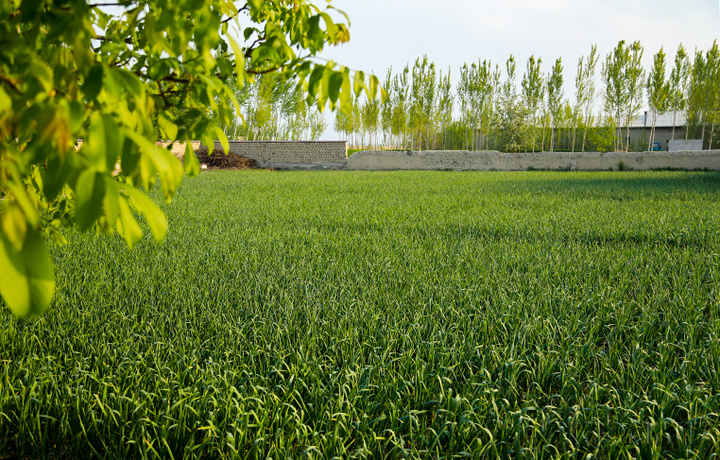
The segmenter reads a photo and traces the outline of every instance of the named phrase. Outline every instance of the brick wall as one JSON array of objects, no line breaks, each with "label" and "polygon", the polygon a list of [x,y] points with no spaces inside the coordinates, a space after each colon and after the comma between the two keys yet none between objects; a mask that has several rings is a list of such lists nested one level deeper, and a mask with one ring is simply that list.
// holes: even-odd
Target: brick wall
[{"label": "brick wall", "polygon": [[[325,163],[344,164],[347,158],[347,145],[345,141],[229,141],[230,153],[238,154],[255,160],[259,167],[270,167],[274,165],[291,164],[302,164]],[[181,159],[184,157],[185,145],[177,143],[172,146],[172,152]],[[195,141],[191,143],[195,151],[201,146],[200,142]],[[215,149],[222,149],[220,143],[216,140]]]}]

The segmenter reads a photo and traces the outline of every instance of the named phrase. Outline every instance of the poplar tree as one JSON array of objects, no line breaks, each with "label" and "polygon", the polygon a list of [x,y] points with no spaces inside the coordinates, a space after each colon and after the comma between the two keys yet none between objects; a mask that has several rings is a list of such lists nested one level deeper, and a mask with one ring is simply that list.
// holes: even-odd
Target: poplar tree
[{"label": "poplar tree", "polygon": [[387,147],[388,143],[392,144],[392,123],[393,105],[395,102],[397,97],[393,89],[392,82],[392,67],[387,71],[383,86],[387,93],[387,97],[384,98],[381,103],[381,127],[383,134],[383,142]]},{"label": "poplar tree", "polygon": [[709,144],[709,149],[712,149],[714,140],[714,130],[720,119],[720,49],[716,40],[707,54],[708,70],[708,77],[707,81],[710,100],[708,114],[709,112],[709,122],[711,126],[711,130]]},{"label": "poplar tree", "polygon": [[652,150],[655,137],[656,122],[658,114],[662,114],[668,109],[668,102],[669,84],[665,79],[666,67],[665,54],[662,47],[659,52],[654,57],[653,66],[648,76],[646,84],[649,108],[653,113],[653,118],[648,147],[648,151]]},{"label": "poplar tree", "polygon": [[405,146],[407,145],[408,113],[410,109],[409,98],[409,90],[408,86],[409,80],[409,65],[406,65],[401,73],[393,78],[393,92],[395,99],[393,104],[392,127],[392,131],[398,140],[398,144]]},{"label": "poplar tree", "polygon": [[625,107],[629,98],[629,93],[628,82],[626,76],[626,68],[630,60],[630,54],[629,50],[625,45],[625,41],[621,40],[615,48],[606,58],[606,60],[602,67],[602,80],[605,85],[604,98],[605,111],[609,114],[609,118],[615,126],[616,132],[614,147],[616,151],[621,150],[621,118]]},{"label": "poplar tree", "polygon": [[370,140],[370,147],[377,146],[377,133],[379,125],[380,107],[380,100],[376,97],[370,97],[366,98],[361,110],[362,125],[364,130],[368,133]]},{"label": "poplar tree", "polygon": [[506,151],[518,151],[528,144],[529,135],[527,119],[528,112],[522,105],[518,103],[518,95],[516,85],[516,60],[512,54],[506,62],[506,79],[499,88],[499,94],[496,106],[498,113],[498,129],[496,138],[500,148]]},{"label": "poplar tree", "polygon": [[[597,45],[593,45],[588,56],[579,58],[576,80],[576,100],[575,111],[578,116],[582,117],[583,130],[583,134],[581,151],[584,152],[588,125],[592,116],[592,107],[594,102],[595,92],[595,71],[598,60]],[[574,151],[576,140],[575,141],[576,130],[574,125],[573,134],[573,151]]]},{"label": "poplar tree", "polygon": [[465,135],[465,148],[471,151],[467,134],[471,125],[473,113],[471,109],[472,105],[471,101],[472,95],[472,86],[474,78],[473,74],[476,70],[474,64],[470,67],[465,63],[461,68],[460,73],[460,77],[457,88],[457,95],[460,106],[460,112],[461,122]]},{"label": "poplar tree", "polygon": [[447,74],[443,75],[441,71],[438,80],[438,110],[437,110],[440,129],[443,136],[443,149],[447,149],[447,133],[452,123],[452,117],[454,101],[454,97],[452,93],[451,74],[451,70],[449,67]]},{"label": "poplar tree", "polygon": [[690,87],[688,101],[688,122],[695,130],[700,127],[700,137],[704,145],[706,127],[711,98],[711,91],[709,83],[712,74],[709,62],[705,54],[697,50],[692,66],[690,78]]},{"label": "poplar tree", "polygon": [[425,124],[426,140],[426,149],[430,150],[431,134],[434,130],[434,125],[436,117],[436,103],[438,88],[437,73],[434,63],[430,63],[422,74],[422,89],[423,93],[422,112],[422,120]]},{"label": "poplar tree", "polygon": [[552,123],[552,127],[550,143],[550,152],[553,152],[554,148],[555,133],[558,126],[558,120],[561,118],[563,109],[563,98],[564,94],[563,87],[563,78],[562,74],[563,70],[562,63],[562,59],[558,58],[551,72],[548,76],[546,85],[547,91],[547,104]]},{"label": "poplar tree", "polygon": [[630,151],[630,127],[637,113],[642,106],[645,80],[642,64],[643,49],[639,41],[636,41],[628,48],[629,56],[625,70],[625,77],[627,81],[627,88],[626,121],[626,149]]},{"label": "poplar tree", "polygon": [[424,122],[423,112],[425,104],[425,94],[423,81],[425,72],[428,65],[428,59],[426,54],[422,59],[417,58],[412,69],[412,79],[410,87],[410,99],[409,128],[411,135],[411,149],[420,149],[422,144],[423,120]]},{"label": "poplar tree", "polygon": [[[672,135],[671,139],[675,140],[675,131],[677,112],[686,108],[689,79],[689,74],[690,62],[686,51],[682,44],[680,44],[676,53],[674,62],[674,66],[671,72],[669,80],[669,106],[673,113],[673,122]],[[686,123],[686,140],[687,138],[687,121]]]},{"label": "poplar tree", "polygon": [[527,109],[529,113],[529,124],[531,136],[532,150],[534,153],[537,134],[536,131],[537,114],[544,97],[544,92],[545,88],[540,68],[542,63],[542,59],[531,56],[528,60],[526,70],[521,83],[523,104]]}]

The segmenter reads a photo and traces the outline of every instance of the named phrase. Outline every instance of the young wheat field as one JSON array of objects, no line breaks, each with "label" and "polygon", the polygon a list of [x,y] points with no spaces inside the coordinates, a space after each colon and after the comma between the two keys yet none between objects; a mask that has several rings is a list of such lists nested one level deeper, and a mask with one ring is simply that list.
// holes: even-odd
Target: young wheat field
[{"label": "young wheat field", "polygon": [[211,171],[184,182],[172,204],[162,204],[171,225],[166,242],[156,245],[149,235],[132,251],[120,237],[67,232],[68,245],[52,249],[59,289],[50,309],[36,321],[18,320],[3,305],[0,314],[0,458],[518,458],[709,458],[720,453],[720,172],[344,172]]}]

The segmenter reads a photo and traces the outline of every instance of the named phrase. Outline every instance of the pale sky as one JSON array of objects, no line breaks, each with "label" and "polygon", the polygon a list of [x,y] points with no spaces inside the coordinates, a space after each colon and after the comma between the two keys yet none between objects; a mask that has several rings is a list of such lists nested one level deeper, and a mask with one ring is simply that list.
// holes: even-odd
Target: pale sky
[{"label": "pale sky", "polygon": [[[579,57],[589,53],[591,45],[597,44],[600,57],[597,70],[598,78],[602,62],[621,39],[627,42],[639,40],[644,48],[644,64],[646,69],[651,66],[653,55],[663,46],[668,56],[668,73],[677,48],[681,42],[691,54],[696,49],[706,51],[716,38],[720,39],[720,6],[717,0],[421,0],[332,0],[331,5],[348,13],[351,23],[351,39],[349,43],[329,49],[321,55],[354,69],[373,71],[382,81],[388,68],[392,66],[395,73],[425,53],[443,72],[452,67],[453,81],[457,81],[462,64],[487,59],[500,64],[502,70],[508,57],[513,54],[517,61],[518,87],[529,56],[534,55],[543,59],[543,71],[548,72],[558,56],[563,59],[566,98],[574,98],[574,78]],[[334,138],[331,126],[324,137]]]}]

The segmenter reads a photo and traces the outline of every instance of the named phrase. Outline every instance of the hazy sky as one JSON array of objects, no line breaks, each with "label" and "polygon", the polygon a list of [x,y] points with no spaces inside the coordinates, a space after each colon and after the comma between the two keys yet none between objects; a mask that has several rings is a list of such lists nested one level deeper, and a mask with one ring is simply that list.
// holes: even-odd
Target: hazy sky
[{"label": "hazy sky", "polygon": [[543,58],[543,71],[548,73],[556,58],[562,57],[565,70],[566,97],[573,97],[575,71],[579,57],[588,53],[592,44],[597,44],[601,62],[620,40],[632,41],[640,40],[645,49],[645,67],[650,67],[653,55],[663,46],[671,61],[680,42],[691,52],[697,48],[707,50],[720,35],[720,6],[717,0],[415,0],[333,0],[331,4],[347,13],[351,21],[351,39],[349,43],[329,49],[323,56],[355,69],[375,72],[381,79],[391,65],[396,73],[406,64],[425,54],[442,70],[452,67],[453,81],[457,80],[462,64],[487,59],[503,65],[511,53],[517,58],[518,85],[529,55]]}]

